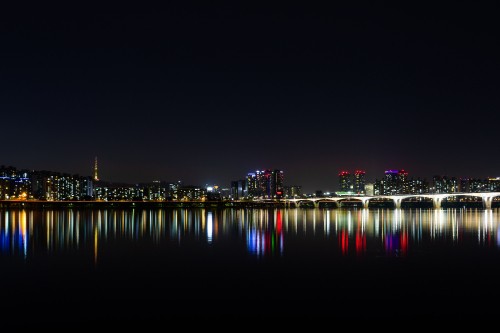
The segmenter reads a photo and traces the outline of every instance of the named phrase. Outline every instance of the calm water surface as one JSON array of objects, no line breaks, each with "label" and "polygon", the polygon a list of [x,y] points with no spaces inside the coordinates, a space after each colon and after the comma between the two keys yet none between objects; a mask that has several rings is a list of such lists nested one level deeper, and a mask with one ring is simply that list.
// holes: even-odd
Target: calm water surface
[{"label": "calm water surface", "polygon": [[410,320],[464,318],[485,320],[497,316],[500,284],[500,211],[475,209],[410,210],[388,209],[231,209],[217,210],[203,209],[109,210],[0,210],[0,282],[2,289],[0,314],[2,318],[25,323],[88,323],[97,322],[124,323],[158,323],[176,317],[211,318],[318,318],[373,319],[390,318]]}]

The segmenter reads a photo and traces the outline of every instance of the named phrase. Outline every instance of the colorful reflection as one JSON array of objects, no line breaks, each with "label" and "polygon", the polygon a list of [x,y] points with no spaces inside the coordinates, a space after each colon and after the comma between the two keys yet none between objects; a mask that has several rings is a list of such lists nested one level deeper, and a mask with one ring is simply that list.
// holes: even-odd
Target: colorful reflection
[{"label": "colorful reflection", "polygon": [[408,248],[408,236],[404,233],[397,233],[395,234],[389,234],[385,235],[384,240],[384,246],[387,256],[406,256]]},{"label": "colorful reflection", "polygon": [[[258,256],[283,254],[284,246],[283,248],[284,240],[282,229],[282,224],[281,211],[279,210],[274,212],[270,211],[274,216],[264,221],[266,223],[254,223],[250,222],[247,234],[247,248],[250,253]],[[269,221],[274,221],[274,223],[269,223]]]},{"label": "colorful reflection", "polygon": [[2,254],[20,255],[24,257],[27,255],[29,239],[30,239],[30,234],[27,229],[27,212],[23,210],[19,211],[5,211],[1,220],[6,222],[0,224],[0,250]]},{"label": "colorful reflection", "polygon": [[363,255],[366,250],[366,234],[361,231],[359,227],[357,231],[356,230],[355,242],[356,254],[359,255]]},{"label": "colorful reflection", "polygon": [[371,256],[405,257],[413,252],[434,247],[455,247],[459,245],[498,249],[500,245],[500,211],[475,209],[402,210],[398,209],[336,209],[332,210],[314,209],[213,209],[194,208],[190,209],[128,210],[109,209],[99,210],[6,210],[0,211],[0,255],[22,257],[81,250],[92,251],[95,263],[99,262],[99,252],[105,250],[107,244],[116,241],[163,243],[172,243],[177,246],[184,246],[186,239],[210,245],[231,241],[241,242],[248,252],[257,257],[286,255],[288,246],[295,253],[312,248],[337,251],[340,256]]}]

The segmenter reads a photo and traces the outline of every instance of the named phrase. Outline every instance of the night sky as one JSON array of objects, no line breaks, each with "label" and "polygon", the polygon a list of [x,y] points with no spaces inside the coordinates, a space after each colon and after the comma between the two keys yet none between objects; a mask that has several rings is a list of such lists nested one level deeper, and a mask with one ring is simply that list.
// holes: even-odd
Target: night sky
[{"label": "night sky", "polygon": [[73,6],[2,8],[0,16],[0,79],[1,145],[0,164],[36,170],[51,170],[91,176],[95,155],[99,161],[101,179],[115,182],[182,181],[187,185],[217,184],[223,187],[257,169],[284,169],[285,185],[302,185],[304,192],[338,190],[338,171],[364,169],[369,182],[382,177],[386,169],[406,169],[410,176],[431,179],[433,175],[482,178],[500,176],[500,156],[499,152],[500,60],[498,10],[478,2],[458,2],[441,7],[434,5],[353,2],[351,6],[319,5],[273,5],[250,2],[227,5],[199,4],[191,2],[170,3],[161,7],[147,6],[139,2],[134,6]]}]

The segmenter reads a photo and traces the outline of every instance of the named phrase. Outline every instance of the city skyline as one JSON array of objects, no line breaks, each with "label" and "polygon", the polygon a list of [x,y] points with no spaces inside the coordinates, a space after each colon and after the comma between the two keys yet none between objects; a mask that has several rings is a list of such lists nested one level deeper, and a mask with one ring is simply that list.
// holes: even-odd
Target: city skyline
[{"label": "city skyline", "polygon": [[[28,171],[29,172],[66,175],[75,176],[93,181],[95,187],[98,183],[102,186],[108,186],[106,184],[113,186],[134,186],[139,184],[168,183],[177,183],[186,186],[192,186],[205,189],[215,187],[222,190],[230,189],[234,183],[245,181],[248,187],[252,187],[249,183],[256,182],[253,186],[255,189],[259,186],[257,180],[260,174],[264,178],[275,178],[274,173],[278,172],[280,175],[279,187],[284,186],[289,189],[291,187],[299,187],[302,194],[306,194],[313,195],[317,192],[332,193],[339,192],[365,193],[364,186],[370,184],[371,187],[380,186],[380,182],[388,179],[391,182],[400,175],[404,175],[404,179],[410,181],[425,182],[427,187],[434,182],[443,180],[457,182],[455,186],[460,186],[458,182],[463,181],[475,181],[484,182],[493,181],[495,184],[500,182],[500,177],[464,177],[436,173],[429,178],[411,174],[405,169],[386,169],[381,173],[367,178],[364,170],[357,169],[352,171],[346,170],[341,170],[331,178],[324,182],[335,184],[328,188],[324,187],[311,190],[304,188],[302,184],[288,182],[286,170],[274,168],[260,168],[256,170],[250,170],[226,184],[222,183],[191,183],[181,179],[177,179],[166,177],[154,179],[150,179],[145,181],[119,182],[101,178],[99,172],[100,168],[97,156],[93,158],[92,167],[92,172],[81,174],[63,170],[38,170],[31,168],[20,167],[12,165],[0,164],[0,171],[12,168],[20,172]],[[0,180],[4,178],[7,179],[12,177],[3,177],[0,173]],[[282,187],[279,191],[283,191]]]},{"label": "city skyline", "polygon": [[76,174],[93,175],[88,159],[99,156],[99,178],[119,183],[148,182],[155,179],[181,180],[190,184],[228,184],[253,170],[271,168],[284,169],[286,184],[299,185],[307,192],[335,190],[338,186],[336,175],[342,170],[365,170],[367,180],[372,181],[388,169],[407,169],[410,175],[431,179],[435,174],[484,179],[500,176],[500,158],[496,144],[500,102],[498,95],[500,70],[499,30],[493,4],[472,5],[458,2],[452,5],[386,4],[363,2],[354,4],[304,4],[280,6],[276,4],[230,4],[226,5],[169,3],[159,7],[100,6],[98,10],[88,7],[42,5],[19,8],[10,3],[1,14],[0,107],[3,127],[2,164],[38,170],[59,170]]}]

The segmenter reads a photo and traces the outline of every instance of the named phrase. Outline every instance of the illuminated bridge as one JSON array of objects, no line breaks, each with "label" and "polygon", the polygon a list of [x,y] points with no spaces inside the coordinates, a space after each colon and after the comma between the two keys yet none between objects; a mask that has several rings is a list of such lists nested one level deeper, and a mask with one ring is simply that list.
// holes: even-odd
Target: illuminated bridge
[{"label": "illuminated bridge", "polygon": [[335,197],[313,198],[307,198],[285,199],[284,200],[287,205],[294,205],[299,208],[301,204],[313,203],[315,207],[318,207],[320,202],[322,203],[327,202],[334,202],[338,205],[344,202],[348,202],[359,201],[367,209],[371,200],[385,200],[389,201],[392,200],[396,208],[401,208],[402,201],[406,199],[423,198],[432,200],[434,208],[441,208],[442,201],[452,197],[481,198],[484,209],[491,209],[493,199],[496,197],[500,197],[500,192],[483,192],[481,193],[457,193],[435,194],[414,194],[392,195],[364,196],[343,196]]}]

